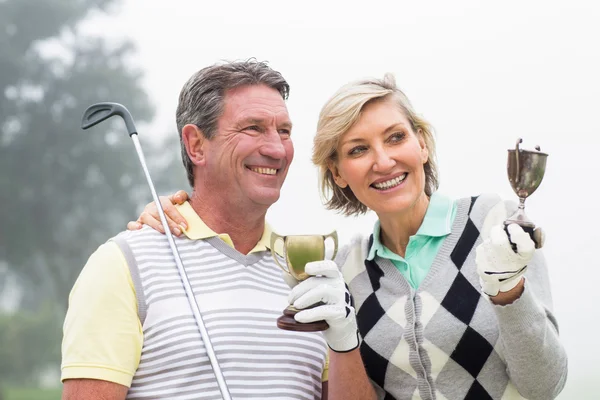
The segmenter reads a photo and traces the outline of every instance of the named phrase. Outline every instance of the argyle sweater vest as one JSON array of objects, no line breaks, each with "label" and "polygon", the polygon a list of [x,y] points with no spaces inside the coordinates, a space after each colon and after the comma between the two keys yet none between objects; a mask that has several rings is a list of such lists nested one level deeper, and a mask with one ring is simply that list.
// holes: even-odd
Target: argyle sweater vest
[{"label": "argyle sweater vest", "polygon": [[[243,255],[216,237],[203,240],[193,240],[183,237],[175,240],[221,369],[233,399],[263,399],[267,398],[316,400],[321,398],[321,380],[327,352],[325,340],[320,332],[292,332],[278,329],[275,322],[286,306],[289,289],[273,259],[270,250]],[[126,399],[222,399],[201,335],[193,315],[166,237],[150,228],[146,227],[140,231],[125,232],[114,238],[124,254],[129,266],[137,297],[144,338],[140,362]]]},{"label": "argyle sweater vest", "polygon": [[361,342],[360,351],[367,372],[380,399],[389,400],[457,400],[522,399],[510,381],[499,341],[499,329],[497,319],[488,300],[482,297],[475,262],[475,248],[481,241],[479,231],[489,210],[501,200],[496,195],[484,195],[477,197],[462,199],[457,202],[457,213],[451,233],[444,241],[425,279],[417,290],[413,289],[389,260],[378,257],[371,261],[366,260],[372,241],[372,236],[359,238],[341,252],[337,260],[345,280],[354,299]]}]

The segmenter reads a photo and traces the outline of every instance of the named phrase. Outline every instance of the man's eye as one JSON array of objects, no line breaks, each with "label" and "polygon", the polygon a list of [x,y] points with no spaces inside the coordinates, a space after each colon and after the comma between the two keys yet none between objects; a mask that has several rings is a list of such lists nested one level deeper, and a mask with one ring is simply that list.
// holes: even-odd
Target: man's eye
[{"label": "man's eye", "polygon": [[244,129],[245,130],[251,130],[260,132],[261,130],[261,128],[260,127],[256,125],[251,125],[253,126],[249,126]]},{"label": "man's eye", "polygon": [[291,134],[291,130],[287,129],[280,129],[279,132],[280,135],[289,135]]}]

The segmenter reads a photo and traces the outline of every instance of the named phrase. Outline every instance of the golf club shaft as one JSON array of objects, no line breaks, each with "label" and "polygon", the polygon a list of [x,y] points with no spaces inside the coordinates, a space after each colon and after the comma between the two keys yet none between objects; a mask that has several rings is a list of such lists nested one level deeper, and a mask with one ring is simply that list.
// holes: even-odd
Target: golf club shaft
[{"label": "golf club shaft", "polygon": [[164,212],[149,173],[137,134],[132,134],[131,137],[143,169],[155,203],[170,246],[190,305],[202,337],[203,342],[219,387],[222,396],[224,400],[231,400],[230,394],[213,348],[198,305],[175,243]]}]

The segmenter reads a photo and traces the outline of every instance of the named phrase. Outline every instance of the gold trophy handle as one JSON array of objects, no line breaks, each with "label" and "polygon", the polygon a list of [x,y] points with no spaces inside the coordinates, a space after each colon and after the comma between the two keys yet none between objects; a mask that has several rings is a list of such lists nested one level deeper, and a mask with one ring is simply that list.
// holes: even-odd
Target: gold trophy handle
[{"label": "gold trophy handle", "polygon": [[334,249],[333,253],[331,257],[331,260],[335,260],[336,254],[337,256],[338,246],[338,236],[337,231],[334,231],[329,234],[323,236],[323,239],[325,242],[328,238],[332,238],[334,245]]},{"label": "gold trophy handle", "polygon": [[[273,258],[278,266],[285,272],[291,275],[291,273],[288,266],[287,268],[282,265],[279,261],[278,256],[275,250],[275,246],[278,241],[281,240],[283,244],[281,248],[285,249],[285,237],[279,235],[272,231],[270,243],[271,251]],[[285,253],[281,256],[285,257]]]}]

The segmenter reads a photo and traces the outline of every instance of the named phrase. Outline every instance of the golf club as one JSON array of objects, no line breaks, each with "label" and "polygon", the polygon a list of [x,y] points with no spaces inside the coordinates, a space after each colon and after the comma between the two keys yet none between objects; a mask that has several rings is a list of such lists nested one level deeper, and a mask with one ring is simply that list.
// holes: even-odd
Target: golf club
[{"label": "golf club", "polygon": [[125,106],[117,103],[104,102],[92,105],[85,111],[82,121],[82,129],[87,129],[114,116],[120,116],[124,121],[129,134],[133,141],[135,148],[143,169],[155,203],[171,249],[190,305],[200,332],[214,373],[222,396],[224,400],[231,400],[231,396],[228,389],[213,348],[199,308],[179,253],[175,243],[165,215],[149,173],[132,116]]}]

